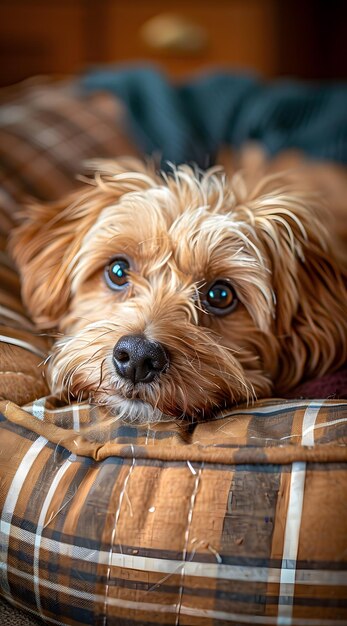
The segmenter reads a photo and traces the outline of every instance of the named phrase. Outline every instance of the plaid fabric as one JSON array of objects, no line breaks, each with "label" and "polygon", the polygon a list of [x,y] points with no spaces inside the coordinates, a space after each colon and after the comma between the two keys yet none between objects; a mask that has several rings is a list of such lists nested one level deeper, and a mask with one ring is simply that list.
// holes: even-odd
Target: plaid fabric
[{"label": "plaid fabric", "polygon": [[192,427],[171,423],[148,427],[115,424],[111,442],[92,441],[79,429],[91,419],[103,419],[94,406],[80,405],[59,408],[52,399],[42,399],[22,409],[2,401],[0,473],[1,477],[1,587],[4,597],[55,624],[83,624],[134,625],[160,624],[202,626],[234,624],[287,624],[298,626],[327,626],[347,623],[347,535],[346,530],[347,496],[346,469],[347,402],[321,401],[260,401],[251,409],[239,407],[215,420]]},{"label": "plaid fabric", "polygon": [[52,83],[37,80],[26,82],[0,91],[0,199],[2,208],[12,215],[18,201],[27,196],[48,200],[61,196],[77,184],[76,175],[82,172],[84,159],[102,157],[114,158],[121,155],[137,154],[137,149],[126,133],[127,126],[125,109],[115,98],[105,93],[89,97],[82,96],[73,82],[67,83]]},{"label": "plaid fabric", "polygon": [[10,259],[6,253],[6,237],[12,221],[6,217],[6,213],[0,210],[0,398],[10,398],[21,404],[28,402],[34,398],[47,394],[48,390],[39,365],[45,357],[49,348],[47,338],[35,332],[35,328],[28,317],[20,298],[20,285],[18,275]]}]

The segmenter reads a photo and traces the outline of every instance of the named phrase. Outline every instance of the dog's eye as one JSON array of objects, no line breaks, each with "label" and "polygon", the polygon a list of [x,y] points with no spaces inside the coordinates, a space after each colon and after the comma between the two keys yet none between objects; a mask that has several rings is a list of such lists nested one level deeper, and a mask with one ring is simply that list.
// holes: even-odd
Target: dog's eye
[{"label": "dog's eye", "polygon": [[217,280],[207,289],[203,304],[204,304],[206,310],[214,314],[221,315],[225,315],[234,310],[238,302],[236,293],[234,289],[227,280]]},{"label": "dog's eye", "polygon": [[111,262],[105,269],[105,279],[108,286],[112,289],[117,290],[122,289],[128,285],[129,280],[127,271],[129,268],[129,264],[127,260],[123,258],[114,258]]}]

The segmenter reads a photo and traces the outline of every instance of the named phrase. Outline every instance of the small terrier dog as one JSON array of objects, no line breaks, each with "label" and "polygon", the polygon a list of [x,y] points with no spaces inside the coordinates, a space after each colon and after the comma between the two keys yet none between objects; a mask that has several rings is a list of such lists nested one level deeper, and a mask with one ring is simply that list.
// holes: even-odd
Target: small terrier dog
[{"label": "small terrier dog", "polygon": [[12,251],[22,276],[22,293],[25,304],[39,328],[56,329],[59,334],[49,361],[48,376],[52,393],[79,400],[85,398],[104,405],[123,418],[145,422],[187,416],[195,420],[211,417],[216,410],[256,398],[285,393],[302,381],[341,367],[347,357],[346,274],[335,255],[334,242],[314,199],[307,192],[295,193],[276,176],[264,178],[249,194],[240,173],[230,179],[217,167],[203,173],[188,166],[173,167],[170,173],[157,173],[153,166],[125,159],[117,161],[98,161],[92,164],[97,171],[93,179],[86,179],[84,188],[59,202],[32,205],[12,237]]}]

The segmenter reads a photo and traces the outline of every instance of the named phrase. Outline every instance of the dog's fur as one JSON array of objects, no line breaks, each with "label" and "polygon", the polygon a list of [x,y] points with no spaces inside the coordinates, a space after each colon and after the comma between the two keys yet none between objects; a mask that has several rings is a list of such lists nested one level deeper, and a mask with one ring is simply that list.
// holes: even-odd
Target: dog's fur
[{"label": "dog's fur", "polygon": [[[172,169],[171,175],[157,174],[152,166],[134,160],[95,162],[98,173],[78,192],[56,203],[32,205],[12,239],[12,251],[22,274],[23,298],[33,318],[40,328],[57,330],[60,335],[53,347],[48,372],[52,393],[75,399],[87,397],[129,418],[145,421],[160,419],[162,414],[178,417],[186,415],[198,420],[211,415],[215,410],[235,403],[286,392],[303,380],[316,377],[339,367],[347,358],[346,276],[334,255],[334,246],[316,200],[306,192],[295,192],[284,185],[278,177],[267,177],[249,194],[240,174],[229,180],[216,168],[202,174],[187,166]],[[128,334],[141,334],[162,344],[170,357],[169,367],[151,382],[134,384],[118,377],[113,364],[112,351],[119,338]],[[215,279],[228,279],[238,296],[238,306],[226,316],[214,315],[204,309],[202,294]],[[118,292],[111,290],[104,280],[104,267],[117,255],[130,259],[130,286]]]}]

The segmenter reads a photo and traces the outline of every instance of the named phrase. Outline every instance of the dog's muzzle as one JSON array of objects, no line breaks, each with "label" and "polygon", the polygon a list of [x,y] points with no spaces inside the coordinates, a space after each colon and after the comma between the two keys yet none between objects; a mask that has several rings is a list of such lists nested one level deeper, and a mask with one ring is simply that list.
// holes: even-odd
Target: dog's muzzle
[{"label": "dog's muzzle", "polygon": [[169,357],[163,346],[158,342],[149,340],[143,335],[124,335],[118,341],[113,350],[113,361],[115,369],[119,376],[130,381],[134,384],[139,383],[147,383],[152,382],[154,378],[166,370],[169,364]]}]

